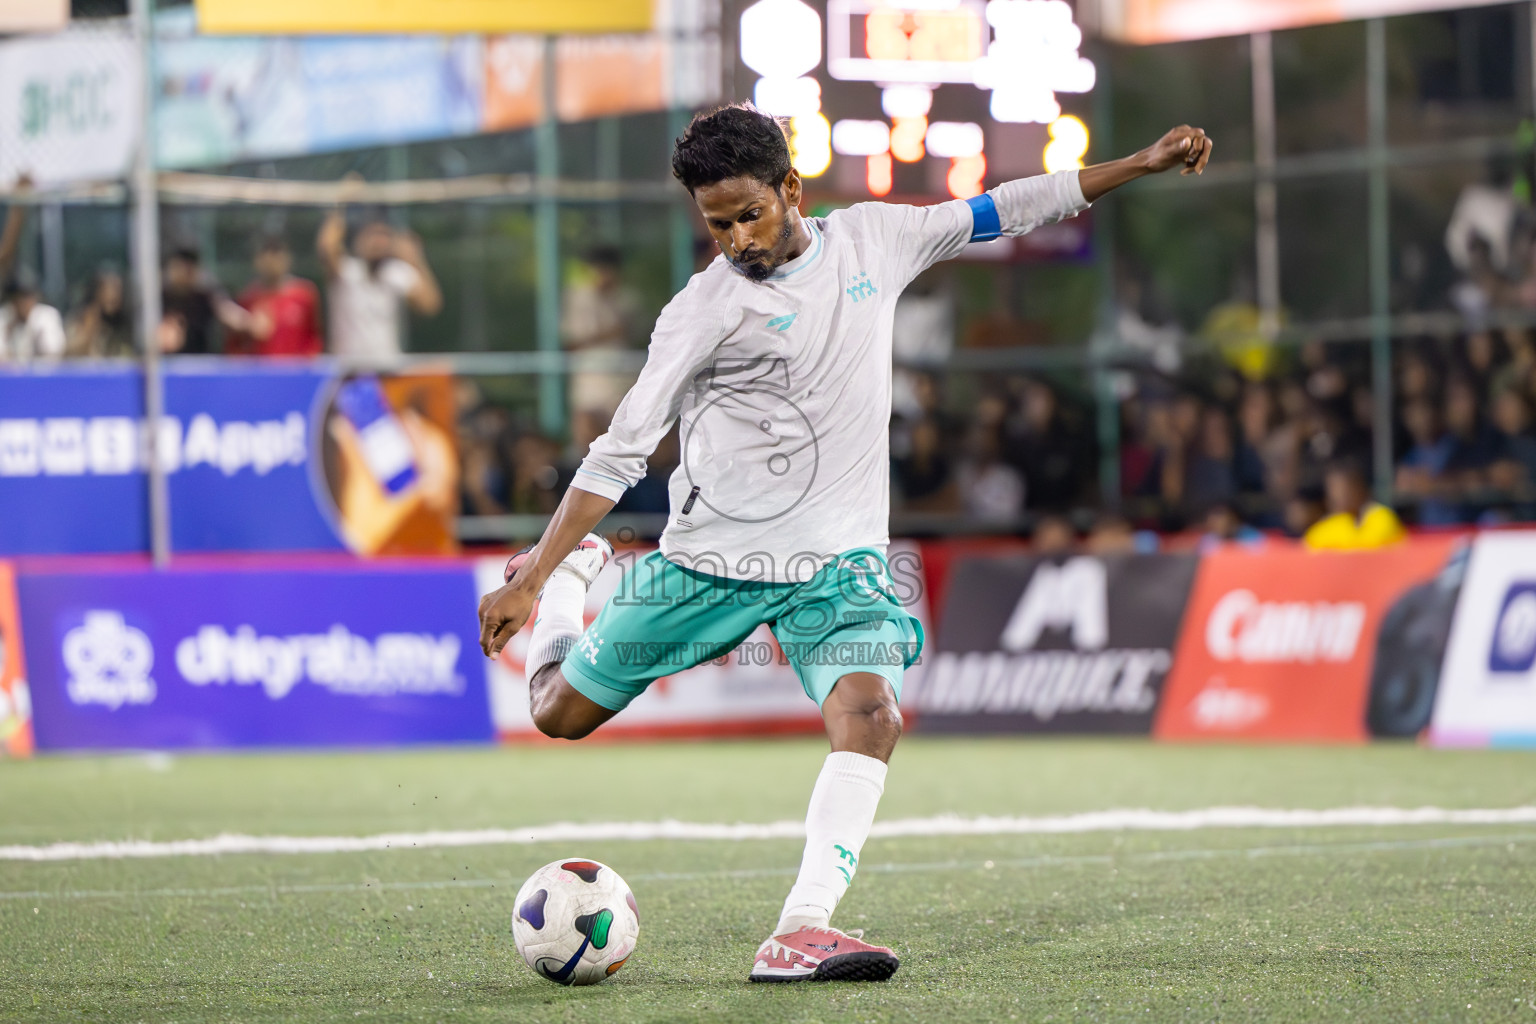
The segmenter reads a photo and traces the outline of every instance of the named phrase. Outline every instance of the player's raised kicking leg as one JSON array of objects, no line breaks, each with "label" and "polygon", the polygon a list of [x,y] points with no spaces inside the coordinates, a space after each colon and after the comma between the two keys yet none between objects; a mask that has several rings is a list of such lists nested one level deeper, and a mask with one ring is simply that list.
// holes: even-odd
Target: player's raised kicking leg
[{"label": "player's raised kicking leg", "polygon": [[[611,545],[597,534],[587,534],[550,574],[539,593],[540,605],[525,658],[525,674],[530,688],[530,710],[537,729],[550,737],[573,740],[583,738],[618,712],[591,701],[567,684],[559,668],[584,631],[584,609],[587,591],[614,553]],[[532,545],[515,554],[507,563],[503,578],[508,585],[532,552]]]}]

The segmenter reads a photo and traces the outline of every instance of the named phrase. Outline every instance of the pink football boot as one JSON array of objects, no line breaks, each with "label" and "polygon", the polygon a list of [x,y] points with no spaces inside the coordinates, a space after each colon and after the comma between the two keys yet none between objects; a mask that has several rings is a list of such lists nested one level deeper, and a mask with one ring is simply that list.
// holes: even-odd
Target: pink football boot
[{"label": "pink football boot", "polygon": [[[598,574],[614,553],[612,546],[603,538],[595,534],[587,534],[554,570],[569,572],[581,579],[586,586],[590,587]],[[516,553],[509,559],[504,571],[504,582],[510,583],[513,577],[526,561],[534,545],[528,545]]]},{"label": "pink football boot", "polygon": [[899,966],[899,960],[890,949],[866,944],[861,940],[862,932],[846,933],[830,927],[807,927],[768,938],[759,948],[749,982],[830,981],[883,981],[889,978]]}]

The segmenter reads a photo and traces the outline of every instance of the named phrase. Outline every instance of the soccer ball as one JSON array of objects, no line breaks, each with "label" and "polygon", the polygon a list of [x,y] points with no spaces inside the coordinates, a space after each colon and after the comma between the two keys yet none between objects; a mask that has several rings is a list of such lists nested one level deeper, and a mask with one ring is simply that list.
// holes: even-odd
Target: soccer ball
[{"label": "soccer ball", "polygon": [[633,895],[625,881],[608,866],[588,859],[557,860],[537,870],[519,890],[512,918],[512,933],[517,950],[536,973],[560,985],[592,985],[617,972],[631,955],[639,934],[638,910]]}]

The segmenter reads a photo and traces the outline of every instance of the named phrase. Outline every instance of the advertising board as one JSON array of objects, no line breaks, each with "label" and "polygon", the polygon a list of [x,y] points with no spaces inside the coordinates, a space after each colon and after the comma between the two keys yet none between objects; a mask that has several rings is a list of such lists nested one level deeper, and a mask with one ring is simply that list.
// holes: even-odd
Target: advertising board
[{"label": "advertising board", "polygon": [[[165,414],[153,438],[168,476],[172,548],[177,551],[322,550],[449,552],[454,548],[449,522],[457,496],[457,461],[452,423],[451,378],[438,374],[379,379],[368,375],[342,379],[326,361],[302,364],[192,358],[172,359],[165,373]],[[147,472],[150,433],[143,417],[142,373],[134,366],[66,365],[44,370],[0,370],[0,537],[0,555],[139,552],[148,547]]]},{"label": "advertising board", "polygon": [[1445,652],[1443,680],[1435,702],[1430,733],[1431,742],[1441,746],[1536,745],[1536,532],[1520,532],[1482,534],[1473,544],[1470,561]]},{"label": "advertising board", "polygon": [[924,732],[1036,732],[1043,731],[1141,733],[1149,731],[1159,692],[1172,662],[1172,652],[1196,563],[1195,556],[1160,554],[1049,559],[1026,556],[966,558],[952,569],[937,641],[908,675],[903,704]]},{"label": "advertising board", "polygon": [[478,648],[472,573],[463,563],[392,565],[262,570],[230,566],[215,570],[21,573],[18,584],[37,743],[40,749],[157,749],[365,745],[482,741],[491,738],[484,660]]},{"label": "advertising board", "polygon": [[156,118],[157,162],[164,168],[186,168],[243,160],[472,134],[481,128],[484,41],[477,35],[292,36],[261,34],[213,37],[199,33],[188,8],[163,12],[157,19],[156,76],[158,80]]},{"label": "advertising board", "polygon": [[32,752],[34,742],[31,715],[30,689],[26,676],[24,655],[16,597],[13,567],[0,561],[0,754],[12,757],[26,757]]},{"label": "advertising board", "polygon": [[[0,43],[0,190],[10,189],[23,173],[41,187],[124,178],[130,166],[139,111],[141,80],[133,38],[121,23],[111,22],[40,36],[22,36]],[[0,32],[25,29],[4,27],[20,10],[17,4],[0,2]],[[30,5],[40,13],[59,6],[50,2]]]},{"label": "advertising board", "polygon": [[1357,19],[1386,17],[1449,9],[1493,5],[1501,0],[1097,0],[1083,6],[1090,8],[1086,21],[1108,37],[1124,42],[1145,44],[1271,31]]},{"label": "advertising board", "polygon": [[1425,538],[1374,551],[1312,552],[1288,545],[1269,548],[1221,547],[1202,558],[1154,730],[1159,738],[1360,741],[1372,735],[1414,735],[1427,724],[1442,655],[1464,568],[1457,540]]}]

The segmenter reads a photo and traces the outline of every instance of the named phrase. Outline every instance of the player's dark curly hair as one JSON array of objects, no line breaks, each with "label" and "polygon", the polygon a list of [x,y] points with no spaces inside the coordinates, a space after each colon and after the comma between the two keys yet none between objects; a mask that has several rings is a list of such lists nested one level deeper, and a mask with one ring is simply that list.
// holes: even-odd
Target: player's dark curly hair
[{"label": "player's dark curly hair", "polygon": [[791,159],[783,127],[777,119],[744,103],[721,106],[696,116],[675,143],[672,165],[674,175],[692,194],[699,187],[736,177],[750,177],[771,188],[778,189],[791,169]]}]

